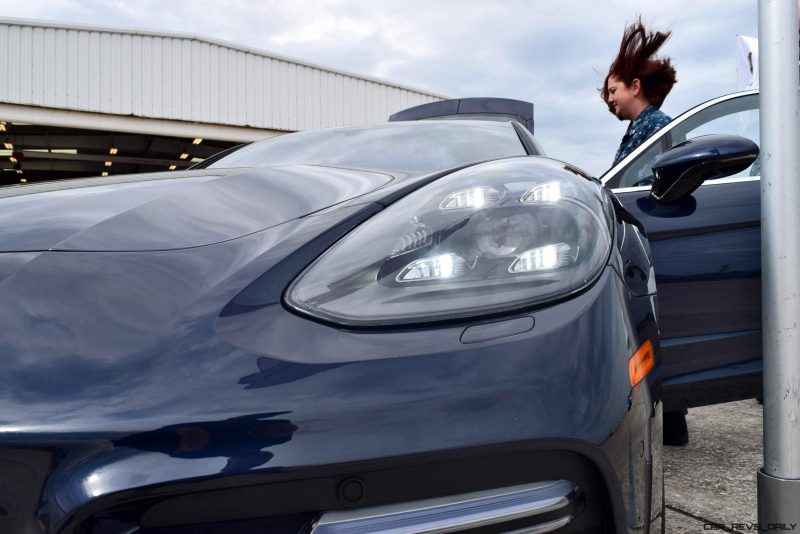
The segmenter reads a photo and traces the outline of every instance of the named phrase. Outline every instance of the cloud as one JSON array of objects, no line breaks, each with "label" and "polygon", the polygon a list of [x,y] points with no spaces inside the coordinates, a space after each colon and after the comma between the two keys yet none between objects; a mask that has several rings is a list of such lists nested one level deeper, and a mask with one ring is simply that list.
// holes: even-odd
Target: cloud
[{"label": "cloud", "polygon": [[626,24],[641,13],[653,28],[670,30],[674,33],[662,52],[671,56],[677,68],[679,82],[664,104],[664,111],[674,117],[691,106],[736,89],[735,38],[738,34],[757,35],[757,5],[750,0],[708,0],[690,3],[674,0],[643,4],[634,0],[544,2],[537,0],[473,0],[467,3],[455,0],[384,0],[375,3],[350,0],[253,0],[217,1],[93,0],[0,0],[0,12],[7,16],[185,32],[225,40],[345,70],[379,77],[453,96],[501,96],[534,101],[537,137],[551,156],[566,160],[598,175],[608,167],[626,126],[608,113],[597,92]]}]

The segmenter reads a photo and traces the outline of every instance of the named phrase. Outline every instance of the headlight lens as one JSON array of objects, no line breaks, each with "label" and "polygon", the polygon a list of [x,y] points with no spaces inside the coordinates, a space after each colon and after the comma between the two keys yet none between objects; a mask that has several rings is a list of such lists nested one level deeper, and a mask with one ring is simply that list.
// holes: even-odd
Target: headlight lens
[{"label": "headlight lens", "polygon": [[517,158],[478,165],[449,175],[401,199],[358,227],[313,263],[289,288],[286,301],[295,309],[337,323],[358,326],[404,324],[460,318],[521,308],[562,298],[587,286],[600,274],[610,252],[613,212],[608,195],[601,186],[557,161],[540,158]]}]

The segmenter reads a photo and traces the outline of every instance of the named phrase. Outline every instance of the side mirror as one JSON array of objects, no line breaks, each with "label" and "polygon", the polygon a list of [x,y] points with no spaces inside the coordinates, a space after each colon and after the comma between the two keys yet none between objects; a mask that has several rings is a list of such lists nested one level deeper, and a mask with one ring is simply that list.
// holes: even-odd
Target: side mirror
[{"label": "side mirror", "polygon": [[657,202],[665,204],[675,202],[688,196],[706,180],[729,176],[745,169],[757,159],[759,152],[758,146],[750,140],[739,136],[714,134],[702,136],[680,143],[656,158],[652,166],[655,178],[651,190],[650,197]]}]

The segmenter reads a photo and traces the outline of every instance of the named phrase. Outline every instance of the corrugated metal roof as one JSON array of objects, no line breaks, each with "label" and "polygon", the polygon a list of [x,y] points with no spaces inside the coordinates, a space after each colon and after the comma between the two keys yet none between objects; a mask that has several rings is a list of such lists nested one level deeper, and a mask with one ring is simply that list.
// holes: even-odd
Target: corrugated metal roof
[{"label": "corrugated metal roof", "polygon": [[0,18],[0,102],[71,110],[289,131],[386,121],[390,114],[408,107],[447,98],[441,95],[225,42],[188,34],[123,29],[6,18]]}]

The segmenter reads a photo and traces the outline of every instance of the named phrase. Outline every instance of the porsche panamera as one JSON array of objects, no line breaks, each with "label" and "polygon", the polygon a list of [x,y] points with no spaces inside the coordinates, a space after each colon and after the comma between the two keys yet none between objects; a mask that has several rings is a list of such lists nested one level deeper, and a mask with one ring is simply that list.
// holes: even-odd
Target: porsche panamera
[{"label": "porsche panamera", "polygon": [[[231,532],[644,532],[664,529],[661,463],[662,356],[656,276],[646,228],[607,187],[574,166],[545,157],[532,134],[532,105],[483,99],[464,99],[396,116],[390,123],[297,133],[241,147],[188,171],[45,183],[0,189],[0,364],[6,383],[0,406],[0,529],[12,532],[140,533]],[[660,206],[680,205],[707,176],[687,172],[687,162],[720,138],[692,142],[690,151],[655,163]],[[703,167],[733,174],[729,154],[707,156]],[[752,163],[752,146],[733,143],[730,150]]]}]

